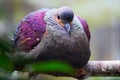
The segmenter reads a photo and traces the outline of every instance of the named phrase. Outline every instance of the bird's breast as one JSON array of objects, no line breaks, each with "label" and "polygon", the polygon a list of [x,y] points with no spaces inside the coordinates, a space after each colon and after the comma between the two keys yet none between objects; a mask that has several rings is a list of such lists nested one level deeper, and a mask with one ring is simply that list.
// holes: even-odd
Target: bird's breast
[{"label": "bird's breast", "polygon": [[43,37],[42,41],[40,42],[46,46],[43,47],[50,49],[55,49],[53,50],[57,52],[62,51],[62,53],[68,52],[69,53],[84,53],[85,49],[88,48],[89,44],[88,40],[84,31],[82,27],[83,26],[79,24],[81,23],[76,19],[78,18],[74,18],[74,20],[73,20],[71,25],[71,29],[69,33],[65,30],[66,29],[62,27],[54,21],[54,18],[47,15],[46,17],[45,15],[45,19],[44,17],[46,24],[46,30],[48,34],[44,36]]},{"label": "bird's breast", "polygon": [[[44,60],[62,60],[69,63],[73,66],[77,68],[79,67],[79,68],[87,63],[88,60],[90,56],[89,44],[86,40],[83,34],[82,33],[77,31],[76,34],[74,31],[70,33],[72,34],[70,36],[66,31],[62,30],[57,30],[57,29],[53,31],[49,30],[51,31],[48,30],[48,34],[44,36],[43,37],[39,45],[39,49],[38,47],[39,52],[37,56],[37,59]],[[83,61],[85,62],[82,62]]]},{"label": "bird's breast", "polygon": [[76,68],[79,68],[83,66],[88,62],[90,55],[89,43],[85,33],[81,25],[79,25],[79,21],[73,20],[70,33],[69,33],[62,27],[55,22],[51,16],[52,16],[54,15],[46,14],[45,18],[44,19],[46,23],[46,28],[47,34],[42,37],[41,41],[38,45],[34,50],[33,53],[36,53],[36,59],[41,60],[62,60],[68,63],[69,63]]}]

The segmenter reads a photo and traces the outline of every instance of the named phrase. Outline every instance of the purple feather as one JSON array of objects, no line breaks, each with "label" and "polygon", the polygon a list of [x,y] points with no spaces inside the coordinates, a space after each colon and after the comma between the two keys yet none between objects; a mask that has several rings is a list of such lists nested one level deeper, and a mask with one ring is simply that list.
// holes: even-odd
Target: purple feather
[{"label": "purple feather", "polygon": [[38,10],[38,11],[33,12],[29,14],[29,15],[22,19],[23,20],[19,23],[15,34],[14,41],[15,46],[17,46],[18,50],[28,51],[38,44],[40,41],[43,34],[45,33],[46,29],[46,22],[45,24],[44,20],[45,12],[47,11],[42,11]]},{"label": "purple feather", "polygon": [[91,37],[90,34],[89,27],[86,21],[87,20],[82,19],[79,15],[78,18],[81,23],[82,23],[83,27],[84,30],[88,38],[88,40],[89,42]]}]

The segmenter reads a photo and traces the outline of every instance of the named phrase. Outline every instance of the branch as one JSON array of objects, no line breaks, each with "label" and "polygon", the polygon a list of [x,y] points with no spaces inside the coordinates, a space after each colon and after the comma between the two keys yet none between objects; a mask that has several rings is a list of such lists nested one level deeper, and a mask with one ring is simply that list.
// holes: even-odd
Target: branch
[{"label": "branch", "polygon": [[95,76],[93,77],[102,77],[106,76],[113,77],[120,77],[120,61],[89,61],[87,65],[83,68],[78,70],[76,70],[75,74],[71,75],[63,74],[58,74],[60,73],[56,74],[52,73],[54,74],[49,74],[52,75],[57,76],[61,76],[74,77],[80,80],[84,80],[86,78]]},{"label": "branch", "polygon": [[78,70],[75,76],[75,77],[79,78],[85,76],[83,77],[93,76],[98,77],[103,76],[101,77],[105,76],[114,77],[112,76],[116,77],[120,77],[120,61],[118,60],[116,61],[89,61],[87,65],[82,69]]},{"label": "branch", "polygon": [[[88,63],[84,68],[77,70],[76,71],[73,75],[63,74],[58,74],[60,73],[56,74],[52,73],[54,74],[50,74],[50,75],[59,76],[63,76],[74,77],[81,80],[89,77],[94,77],[92,76],[97,77],[102,77],[106,76],[113,77],[120,77],[120,60],[115,60],[117,61],[89,61]],[[30,73],[31,76],[35,76],[33,75]]]}]

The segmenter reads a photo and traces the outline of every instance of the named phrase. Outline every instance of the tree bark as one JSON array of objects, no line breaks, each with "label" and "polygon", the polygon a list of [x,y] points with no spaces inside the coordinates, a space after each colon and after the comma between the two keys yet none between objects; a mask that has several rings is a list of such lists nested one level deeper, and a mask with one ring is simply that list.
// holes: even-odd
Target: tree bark
[{"label": "tree bark", "polygon": [[[81,69],[77,69],[74,74],[70,75],[66,74],[61,74],[57,73],[59,74],[53,74],[55,73],[51,74],[47,73],[43,73],[39,72],[37,75],[40,74],[45,74],[57,76],[61,76],[72,77],[76,78],[80,80],[84,80],[85,78],[92,77],[120,77],[120,60],[115,60],[113,61],[89,61],[87,65],[83,68]],[[34,74],[34,71],[33,73],[29,73],[29,77],[36,76],[36,74]]]},{"label": "tree bark", "polygon": [[120,61],[118,60],[114,61],[89,61],[88,63],[84,68],[77,71],[75,77],[80,78],[78,79],[83,78],[85,78],[90,76],[94,77],[92,76],[97,77],[102,77],[106,76],[113,77],[120,77]]},{"label": "tree bark", "polygon": [[73,75],[61,74],[56,74],[58,75],[54,74],[51,74],[49,75],[60,76],[73,77],[78,79],[79,80],[83,80],[89,77],[120,77],[120,61],[118,60],[116,61],[89,61],[88,63],[84,68],[76,70],[76,71]]}]

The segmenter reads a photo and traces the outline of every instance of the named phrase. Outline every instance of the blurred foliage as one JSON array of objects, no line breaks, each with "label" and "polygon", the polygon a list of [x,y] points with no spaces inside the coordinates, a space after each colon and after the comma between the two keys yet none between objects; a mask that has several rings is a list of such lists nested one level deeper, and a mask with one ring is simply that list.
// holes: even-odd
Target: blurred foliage
[{"label": "blurred foliage", "polygon": [[8,39],[4,36],[2,37],[0,37],[0,71],[2,69],[6,71],[12,71],[13,70],[13,66],[12,62],[7,53],[12,53],[13,51],[12,47]]},{"label": "blurred foliage", "polygon": [[38,72],[47,73],[45,72],[50,73],[55,73],[53,72],[58,73],[56,72],[60,73],[58,72],[62,73],[65,73],[69,75],[73,75],[75,71],[76,70],[69,65],[61,61],[58,61],[54,60],[56,61],[53,60],[51,61],[44,61],[40,62],[27,65],[26,68],[29,72]]},{"label": "blurred foliage", "polygon": [[120,77],[90,77],[92,78],[88,78],[88,80],[120,80]]},{"label": "blurred foliage", "polygon": [[5,13],[2,7],[0,5],[0,18],[3,18],[5,15]]},{"label": "blurred foliage", "polygon": [[9,38],[6,36],[0,36],[0,51],[5,53],[6,52],[10,53],[14,52]]},{"label": "blurred foliage", "polygon": [[9,56],[8,53],[12,53],[13,51],[12,47],[7,37],[5,36],[0,36],[0,80],[10,80],[10,78],[9,74],[12,73],[13,69],[13,65],[12,61]]},{"label": "blurred foliage", "polygon": [[0,80],[10,80],[10,76],[6,73],[2,72],[0,72]]},{"label": "blurred foliage", "polygon": [[72,75],[74,73],[74,69],[72,67],[65,63],[60,61],[50,61],[36,62],[32,63],[34,62],[30,59],[28,58],[26,58],[20,55],[16,55],[16,54],[20,54],[22,52],[19,52],[15,53],[13,49],[13,47],[9,38],[6,37],[8,36],[1,36],[0,39],[0,80],[26,80],[29,78],[27,77],[26,79],[25,75],[27,75],[21,72],[15,71],[14,72],[15,67],[17,69],[19,68],[20,71],[27,70],[27,72],[38,73],[43,73],[43,72],[47,73],[47,72],[49,73],[50,72],[54,73],[55,72],[65,73],[69,75]]},{"label": "blurred foliage", "polygon": [[2,70],[7,71],[12,71],[13,69],[13,65],[11,61],[8,56],[4,53],[0,52],[0,70],[4,69]]}]

